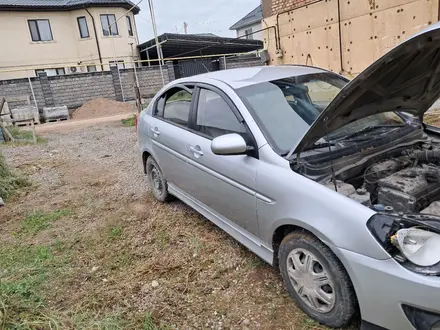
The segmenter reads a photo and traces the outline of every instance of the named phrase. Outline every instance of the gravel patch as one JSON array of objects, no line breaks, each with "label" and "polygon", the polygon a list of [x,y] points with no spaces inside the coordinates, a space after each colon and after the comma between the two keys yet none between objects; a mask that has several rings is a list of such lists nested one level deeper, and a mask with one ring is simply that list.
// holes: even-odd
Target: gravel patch
[{"label": "gravel patch", "polygon": [[[136,147],[137,136],[133,127],[128,128],[108,126],[98,126],[100,127],[87,128],[61,134],[49,134],[45,136],[49,141],[45,144],[3,148],[2,152],[10,166],[29,169],[31,179],[41,185],[50,187],[61,183],[56,166],[60,163],[75,163],[84,166],[84,170],[101,171],[111,171],[112,186],[106,188],[106,192],[110,194],[112,198],[125,197],[140,197],[147,189],[147,181],[143,173],[140,157]],[[38,166],[40,162],[45,164],[50,163],[50,167]]]}]

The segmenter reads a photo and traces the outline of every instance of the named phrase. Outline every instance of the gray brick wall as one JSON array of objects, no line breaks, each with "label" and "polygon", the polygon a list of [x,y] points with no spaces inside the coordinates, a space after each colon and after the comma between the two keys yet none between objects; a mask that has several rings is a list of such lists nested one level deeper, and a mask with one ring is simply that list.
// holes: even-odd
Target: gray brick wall
[{"label": "gray brick wall", "polygon": [[[6,80],[0,81],[0,97],[17,97],[27,95],[29,96],[31,101],[32,105],[34,105],[32,94],[28,79],[16,79],[12,80]],[[38,78],[31,78],[32,85],[37,102],[39,108],[46,106],[45,101],[43,96],[43,92]],[[14,106],[23,105],[19,103],[15,104],[11,101],[10,106]]]},{"label": "gray brick wall", "polygon": [[[70,109],[78,107],[92,99],[99,98],[106,98],[116,100],[122,100],[122,94],[127,101],[136,99],[134,90],[135,82],[135,78],[134,69],[124,69],[120,70],[121,81],[120,82],[117,70],[113,69],[113,71],[82,73],[58,76],[46,77],[36,77],[31,79],[40,112],[44,106],[61,106],[65,105]],[[145,67],[137,68],[137,74],[142,98],[149,98],[155,95],[163,86],[163,84],[159,66]],[[0,80],[0,97],[4,96],[8,97],[27,95],[31,96],[31,90],[27,79]],[[227,69],[254,66],[262,65],[260,59],[254,56],[249,57],[240,57],[227,59]],[[164,82],[166,84],[175,79],[174,69],[171,62],[162,66]],[[220,68],[224,70],[224,61],[220,58]],[[121,84],[122,82],[122,93],[121,92]]]},{"label": "gray brick wall", "polygon": [[[256,57],[254,54],[253,56],[226,58],[226,69],[231,69],[238,68],[249,67],[260,66],[264,65],[259,57]],[[219,59],[220,68],[221,70],[225,70],[225,62],[223,58]]]},{"label": "gray brick wall", "polygon": [[69,108],[78,107],[90,100],[96,98],[107,98],[116,100],[115,89],[113,85],[112,75],[110,71],[105,71],[103,72],[98,72],[77,74],[69,75],[48,77],[53,96],[54,102],[56,106],[66,105]]},{"label": "gray brick wall", "polygon": [[[153,66],[149,67],[142,67],[136,69],[136,73],[138,78],[141,95],[144,98],[148,98],[153,96],[163,87],[160,69],[158,66]],[[126,100],[135,100],[135,94],[134,89],[136,80],[135,75],[134,69],[124,69],[120,71],[122,84],[123,88],[124,96]],[[164,80],[165,84],[166,84],[172,80],[174,80],[174,71],[172,67],[165,64],[162,68]]]}]

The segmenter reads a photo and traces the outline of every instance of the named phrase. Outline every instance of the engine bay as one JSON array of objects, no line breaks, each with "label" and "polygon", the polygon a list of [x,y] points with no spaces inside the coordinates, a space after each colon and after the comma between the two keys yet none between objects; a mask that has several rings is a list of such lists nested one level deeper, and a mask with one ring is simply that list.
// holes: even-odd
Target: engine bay
[{"label": "engine bay", "polygon": [[381,153],[377,153],[363,161],[354,161],[348,166],[342,166],[340,161],[333,160],[334,172],[329,173],[329,166],[328,162],[322,164],[323,175],[319,175],[319,164],[310,164],[309,172],[315,174],[314,179],[327,187],[340,193],[366,206],[379,205],[385,210],[400,213],[422,213],[440,216],[440,141],[426,138],[407,147],[392,148]]},{"label": "engine bay", "polygon": [[318,152],[291,163],[292,169],[359,203],[371,208],[377,212],[368,222],[367,226],[375,238],[394,259],[411,271],[428,276],[440,276],[440,257],[437,253],[440,249],[440,140],[423,135],[415,138],[408,136],[399,141],[388,143],[373,147],[363,146],[356,152],[346,153],[341,156],[341,148],[334,153]]}]

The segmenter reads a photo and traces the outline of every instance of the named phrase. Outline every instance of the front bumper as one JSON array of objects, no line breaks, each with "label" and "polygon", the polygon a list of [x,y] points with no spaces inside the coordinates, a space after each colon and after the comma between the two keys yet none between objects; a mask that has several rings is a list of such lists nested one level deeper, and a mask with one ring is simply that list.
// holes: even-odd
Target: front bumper
[{"label": "front bumper", "polygon": [[397,263],[394,259],[380,260],[371,258],[346,250],[336,248],[334,251],[338,256],[347,270],[354,285],[358,300],[362,319],[368,322],[390,330],[411,330],[415,329],[404,312],[403,304],[423,311],[430,312],[440,315],[440,277],[434,277],[426,276],[414,273],[406,269]]}]

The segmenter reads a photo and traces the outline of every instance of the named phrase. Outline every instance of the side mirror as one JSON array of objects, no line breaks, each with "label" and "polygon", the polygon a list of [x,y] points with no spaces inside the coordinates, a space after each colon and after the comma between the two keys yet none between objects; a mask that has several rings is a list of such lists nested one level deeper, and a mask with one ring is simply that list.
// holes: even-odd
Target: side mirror
[{"label": "side mirror", "polygon": [[219,155],[236,155],[245,154],[247,150],[247,145],[243,137],[236,133],[231,133],[214,138],[211,143],[211,149],[214,154]]}]

